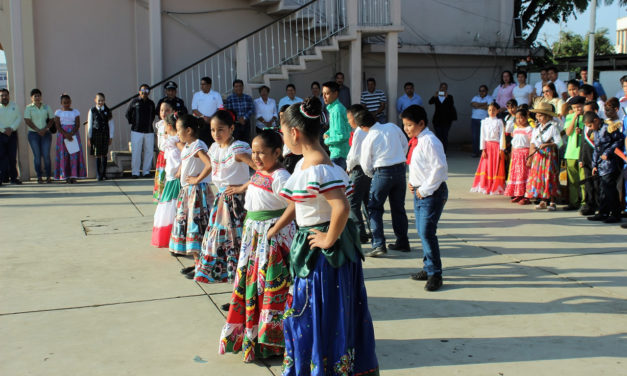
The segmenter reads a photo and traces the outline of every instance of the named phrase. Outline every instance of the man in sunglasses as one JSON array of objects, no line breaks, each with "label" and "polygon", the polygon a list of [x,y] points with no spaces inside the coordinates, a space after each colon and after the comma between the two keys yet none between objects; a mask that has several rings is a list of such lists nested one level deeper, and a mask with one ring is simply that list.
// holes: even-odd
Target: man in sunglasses
[{"label": "man in sunglasses", "polygon": [[[137,179],[140,175],[140,165],[143,177],[149,177],[154,151],[154,137],[153,122],[156,116],[155,103],[149,98],[150,88],[148,84],[142,84],[139,88],[139,96],[131,101],[126,112],[126,117],[131,127],[131,138],[132,158],[131,162],[132,170],[132,177]],[[142,162],[142,147],[143,149],[143,165]]]}]

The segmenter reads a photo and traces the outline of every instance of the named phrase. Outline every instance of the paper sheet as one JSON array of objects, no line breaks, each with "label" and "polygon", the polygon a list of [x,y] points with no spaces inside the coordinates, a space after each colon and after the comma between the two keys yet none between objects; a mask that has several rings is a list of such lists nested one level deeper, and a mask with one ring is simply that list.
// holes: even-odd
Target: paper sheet
[{"label": "paper sheet", "polygon": [[69,154],[73,154],[79,152],[80,150],[78,142],[76,137],[73,137],[71,141],[67,140],[69,139],[64,139],[64,142],[67,150]]}]

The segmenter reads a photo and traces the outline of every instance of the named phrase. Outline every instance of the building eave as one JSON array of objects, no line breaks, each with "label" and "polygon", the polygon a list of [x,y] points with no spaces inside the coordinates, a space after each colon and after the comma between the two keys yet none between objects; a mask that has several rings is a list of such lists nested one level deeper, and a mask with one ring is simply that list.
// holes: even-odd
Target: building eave
[{"label": "building eave", "polygon": [[[506,56],[510,57],[525,56],[530,55],[530,50],[527,48],[505,47],[490,47],[468,46],[460,46],[444,45],[440,46],[420,45],[403,45],[399,47],[399,53],[410,54],[430,54],[453,55],[472,55],[483,56],[487,55],[492,56]],[[363,45],[363,51],[367,53],[385,53],[385,46],[377,44]]]}]

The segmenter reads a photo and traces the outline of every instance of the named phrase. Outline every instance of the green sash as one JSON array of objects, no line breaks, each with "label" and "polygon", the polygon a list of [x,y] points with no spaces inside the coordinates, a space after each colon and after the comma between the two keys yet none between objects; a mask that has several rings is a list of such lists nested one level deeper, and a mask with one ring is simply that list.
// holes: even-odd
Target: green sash
[{"label": "green sash", "polygon": [[309,247],[309,240],[306,238],[311,234],[310,230],[315,229],[324,232],[328,230],[329,223],[328,222],[313,226],[300,227],[293,240],[290,252],[290,268],[293,277],[297,276],[301,278],[306,278],[315,267],[319,254],[322,253],[332,267],[338,268],[348,261],[357,262],[359,258],[364,259],[361,247],[357,228],[352,220],[348,219],[347,224],[334,245],[330,249],[312,248]]},{"label": "green sash", "polygon": [[245,220],[264,221],[271,219],[280,217],[286,209],[278,209],[278,210],[256,211],[249,211],[246,216]]}]

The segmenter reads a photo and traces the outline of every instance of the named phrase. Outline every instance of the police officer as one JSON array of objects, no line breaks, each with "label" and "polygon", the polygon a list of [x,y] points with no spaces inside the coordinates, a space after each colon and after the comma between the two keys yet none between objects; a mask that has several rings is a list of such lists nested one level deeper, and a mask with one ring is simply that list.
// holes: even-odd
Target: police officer
[{"label": "police officer", "polygon": [[165,83],[164,88],[166,96],[159,100],[156,107],[157,112],[157,116],[160,116],[159,111],[161,103],[165,102],[169,104],[178,115],[188,114],[188,111],[185,105],[184,101],[176,96],[177,92],[178,85],[173,81],[169,81]]}]

